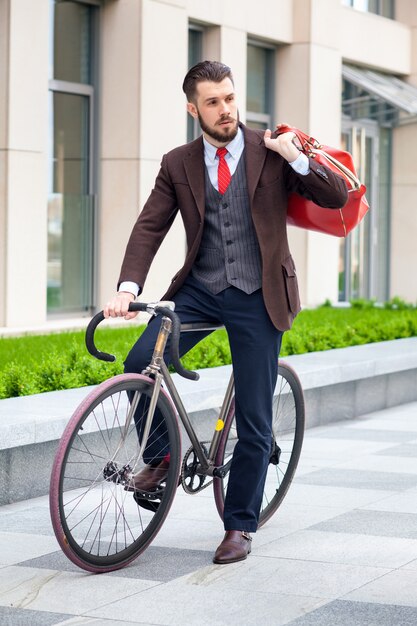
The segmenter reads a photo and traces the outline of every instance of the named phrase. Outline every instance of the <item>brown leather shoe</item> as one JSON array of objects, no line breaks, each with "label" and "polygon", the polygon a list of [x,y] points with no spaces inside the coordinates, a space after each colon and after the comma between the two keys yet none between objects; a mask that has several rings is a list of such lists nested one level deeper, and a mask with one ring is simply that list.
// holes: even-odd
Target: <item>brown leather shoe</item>
[{"label": "brown leather shoe", "polygon": [[232,530],[233,531],[226,531],[225,536],[222,542],[218,547],[213,558],[213,562],[217,564],[227,564],[245,560],[251,551],[251,545],[252,539],[248,532]]},{"label": "brown leather shoe", "polygon": [[169,461],[163,460],[156,466],[147,465],[139,472],[136,475],[132,476],[130,483],[124,488],[128,491],[134,491],[138,490],[145,491],[155,491],[167,477],[169,468]]}]

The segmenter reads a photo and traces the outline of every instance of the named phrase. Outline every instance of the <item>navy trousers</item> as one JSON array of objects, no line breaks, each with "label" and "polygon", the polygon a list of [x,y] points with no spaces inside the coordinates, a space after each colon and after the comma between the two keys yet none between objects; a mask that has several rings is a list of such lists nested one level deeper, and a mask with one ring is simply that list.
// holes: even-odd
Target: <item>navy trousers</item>
[{"label": "navy trousers", "polygon": [[[224,325],[228,334],[231,350],[235,382],[236,422],[238,438],[233,457],[225,502],[224,521],[225,530],[256,532],[271,447],[273,394],[278,374],[278,357],[283,334],[273,326],[265,307],[261,288],[249,295],[232,286],[215,295],[193,277],[189,277],[175,296],[176,311],[182,323],[201,322],[215,322]],[[161,321],[154,317],[125,360],[125,372],[140,373],[150,361]],[[197,332],[185,332],[180,339],[180,355],[185,354],[208,333]],[[149,444],[154,448],[149,458],[162,458],[168,450],[160,437]],[[169,358],[167,349],[166,356],[167,363]]]}]

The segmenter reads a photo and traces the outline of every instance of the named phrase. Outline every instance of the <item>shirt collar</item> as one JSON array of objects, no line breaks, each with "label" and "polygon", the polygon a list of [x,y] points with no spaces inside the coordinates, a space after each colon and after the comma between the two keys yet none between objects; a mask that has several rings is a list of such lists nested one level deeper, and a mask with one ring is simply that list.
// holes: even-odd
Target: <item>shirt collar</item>
[{"label": "shirt collar", "polygon": [[[235,159],[239,159],[243,149],[244,145],[244,138],[242,130],[239,126],[238,131],[235,137],[226,147],[231,157]],[[205,155],[208,159],[214,163],[216,158],[217,148],[207,141],[203,135],[203,141],[204,145]]]}]

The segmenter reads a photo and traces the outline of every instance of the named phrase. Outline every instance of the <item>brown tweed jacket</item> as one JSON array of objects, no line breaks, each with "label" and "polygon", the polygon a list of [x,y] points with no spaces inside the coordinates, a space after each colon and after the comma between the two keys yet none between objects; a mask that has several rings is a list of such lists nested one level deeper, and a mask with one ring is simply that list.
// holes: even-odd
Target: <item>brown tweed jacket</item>
[{"label": "brown tweed jacket", "polygon": [[[263,132],[252,130],[241,125],[244,135],[247,184],[253,222],[260,246],[262,261],[262,286],[265,304],[272,321],[279,330],[288,330],[300,308],[300,304],[295,266],[288,245],[286,223],[287,197],[290,192],[297,192],[324,207],[333,208],[343,207],[347,200],[347,188],[344,180],[329,169],[310,159],[310,172],[305,176],[298,175],[279,154],[266,148],[263,141]],[[127,247],[120,274],[119,283],[126,280],[133,281],[143,287],[151,264],[158,249],[180,210],[187,238],[187,252],[183,267],[175,274],[167,291],[161,299],[171,299],[183,283],[191,269],[197,254],[202,236],[205,210],[205,169],[202,136],[195,141],[175,149],[164,155],[154,187],[132,231]]]}]

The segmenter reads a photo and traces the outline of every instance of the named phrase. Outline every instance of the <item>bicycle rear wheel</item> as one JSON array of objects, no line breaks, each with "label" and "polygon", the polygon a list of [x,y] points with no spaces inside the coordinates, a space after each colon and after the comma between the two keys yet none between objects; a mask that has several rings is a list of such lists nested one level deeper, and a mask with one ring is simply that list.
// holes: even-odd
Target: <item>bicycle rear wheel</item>
[{"label": "bicycle rear wheel", "polygon": [[[176,493],[180,468],[180,438],[176,415],[170,400],[162,389],[159,394],[156,406],[162,417],[158,426],[157,435],[169,443],[170,459],[167,479],[153,494],[128,491],[129,476],[137,474],[145,465],[143,457],[139,457],[140,446],[138,432],[146,419],[149,403],[155,381],[142,375],[122,374],[106,381],[92,391],[74,413],[61,439],[52,469],[50,492],[50,511],[54,531],[61,548],[70,560],[87,571],[98,573],[119,569],[135,559],[151,542],[162,526]],[[139,404],[135,412],[130,408],[137,400]],[[156,433],[153,422],[149,437]],[[147,451],[146,463],[153,463]]]},{"label": "bicycle rear wheel", "polygon": [[[301,452],[305,425],[305,415],[303,391],[298,377],[290,366],[280,361],[277,385],[278,396],[274,396],[271,453],[264,490],[258,526],[259,528],[273,515],[280,505],[288,490],[295,472]],[[226,464],[231,460],[237,439],[235,420],[234,401],[232,400],[219,445],[215,461],[215,466],[221,466]],[[223,478],[214,478],[213,484],[215,500],[220,517],[223,518],[224,504],[228,480],[228,474]]]}]

